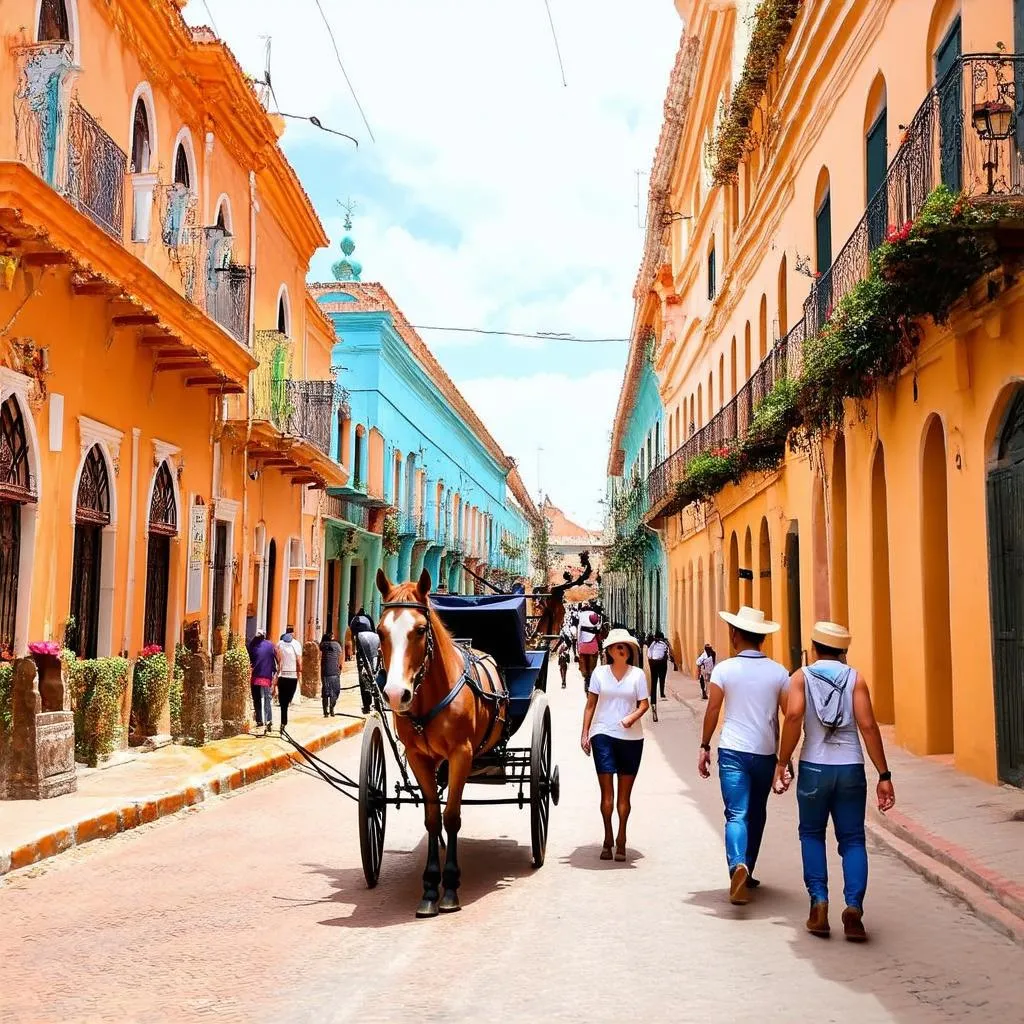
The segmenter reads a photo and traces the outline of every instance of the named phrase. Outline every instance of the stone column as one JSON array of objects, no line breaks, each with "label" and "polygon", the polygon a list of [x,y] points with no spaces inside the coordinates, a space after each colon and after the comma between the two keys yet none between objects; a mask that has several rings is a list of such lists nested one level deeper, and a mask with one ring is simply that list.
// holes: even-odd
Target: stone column
[{"label": "stone column", "polygon": [[346,652],[346,659],[348,658],[346,638],[349,616],[348,611],[350,596],[350,586],[351,570],[353,562],[353,555],[346,553],[342,559],[341,568],[341,578],[339,592],[338,628],[336,634],[339,642]]},{"label": "stone column", "polygon": [[398,581],[403,582],[407,581],[413,578],[411,574],[412,561],[412,557],[415,540],[415,536],[405,536],[401,538],[401,544],[398,556],[398,565],[397,569]]}]

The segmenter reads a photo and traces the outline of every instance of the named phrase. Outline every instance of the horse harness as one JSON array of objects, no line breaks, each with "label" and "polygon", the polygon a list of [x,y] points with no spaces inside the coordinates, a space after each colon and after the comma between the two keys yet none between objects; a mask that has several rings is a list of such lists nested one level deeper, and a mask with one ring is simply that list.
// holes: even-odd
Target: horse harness
[{"label": "horse harness", "polygon": [[[508,719],[509,696],[507,690],[485,690],[481,684],[476,667],[488,661],[497,666],[490,654],[480,657],[467,647],[459,647],[463,657],[463,670],[457,682],[441,700],[425,714],[417,715],[407,711],[393,712],[409,719],[417,735],[422,735],[428,725],[454,702],[464,686],[468,685],[475,698],[489,708],[490,720],[483,738],[473,756],[479,755],[487,746],[497,724],[503,735]],[[393,609],[406,608],[420,611],[426,618],[426,649],[424,658],[413,679],[413,700],[424,679],[434,653],[434,632],[431,620],[431,611],[428,605],[413,601],[383,603],[381,607],[382,612]],[[381,652],[378,650],[377,682],[381,689],[386,675]]]}]

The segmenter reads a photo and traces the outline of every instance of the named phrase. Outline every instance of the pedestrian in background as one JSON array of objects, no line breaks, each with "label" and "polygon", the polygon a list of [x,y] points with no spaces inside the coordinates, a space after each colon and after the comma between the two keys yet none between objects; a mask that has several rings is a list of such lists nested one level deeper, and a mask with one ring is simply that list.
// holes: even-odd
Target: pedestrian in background
[{"label": "pedestrian in background", "polygon": [[289,624],[281,640],[277,645],[278,659],[278,676],[277,685],[281,714],[280,731],[284,732],[288,723],[288,708],[295,695],[298,684],[298,678],[302,670],[302,645],[294,638],[294,626]]},{"label": "pedestrian in background", "polygon": [[567,684],[567,670],[569,663],[572,650],[572,639],[569,631],[571,627],[563,626],[556,647],[562,689],[566,688]]},{"label": "pedestrian in background", "polygon": [[721,611],[719,616],[729,624],[730,644],[736,655],[716,665],[711,675],[709,700],[704,719],[698,771],[702,778],[710,778],[711,742],[724,703],[725,713],[718,753],[720,782],[725,812],[725,842],[730,881],[730,901],[735,905],[749,902],[749,889],[758,886],[753,874],[766,822],[767,803],[774,781],[779,742],[778,713],[785,710],[785,696],[790,674],[783,666],[767,657],[761,650],[766,636],[781,629],[778,623],[767,621],[762,611],[744,605],[737,614]]},{"label": "pedestrian in background", "polygon": [[[593,753],[601,794],[601,808],[604,830],[601,860],[612,860],[612,807],[618,810],[619,827],[615,839],[614,860],[626,860],[626,830],[631,807],[631,793],[640,764],[643,750],[642,718],[650,706],[645,676],[637,664],[640,653],[638,641],[623,628],[610,631],[604,643],[608,663],[594,668],[590,678],[580,746],[588,756]],[[616,795],[614,779],[618,776],[618,791]]]},{"label": "pedestrian in background", "polygon": [[256,729],[263,728],[265,735],[270,733],[272,725],[272,687],[280,662],[275,645],[267,639],[266,630],[258,630],[250,642],[248,649],[251,667],[251,691],[254,708]]},{"label": "pedestrian in background", "polygon": [[597,612],[592,610],[581,612],[577,644],[580,671],[584,679],[585,692],[588,692],[589,683],[592,673],[597,665],[600,651],[600,641],[601,619]]},{"label": "pedestrian in background", "polygon": [[340,694],[340,681],[341,663],[343,652],[340,644],[334,639],[332,631],[325,631],[319,644],[320,656],[321,695],[324,717],[334,716],[336,703]]},{"label": "pedestrian in background", "polygon": [[706,643],[696,662],[698,675],[698,679],[701,690],[702,699],[708,700],[708,684],[711,678],[716,662],[716,652],[710,643]]},{"label": "pedestrian in background", "polygon": [[651,686],[651,698],[652,712],[654,721],[658,722],[657,703],[660,688],[660,696],[664,700],[669,657],[671,657],[670,649],[662,631],[658,628],[651,638],[647,650],[647,658],[650,666]]},{"label": "pedestrian in background", "polygon": [[862,920],[868,873],[865,828],[867,785],[860,736],[879,775],[876,791],[877,806],[883,813],[894,807],[895,797],[880,731],[873,712],[869,689],[864,677],[845,660],[852,638],[845,626],[829,622],[816,622],[811,637],[816,660],[795,673],[790,681],[786,713],[775,780],[776,793],[788,790],[791,778],[786,767],[804,730],[797,782],[800,838],[804,880],[811,902],[807,930],[818,937],[830,936],[826,843],[826,828],[831,816],[842,864],[845,906],[842,916],[845,936],[848,941],[863,942],[867,937]]},{"label": "pedestrian in background", "polygon": [[[372,633],[376,638],[376,631],[372,621],[362,606],[350,621],[349,627],[352,637],[352,644],[358,662],[361,656],[361,650],[359,636],[365,633]],[[362,711],[364,715],[369,714],[372,704],[372,692],[370,688],[371,682],[372,670],[368,673],[362,670],[358,673],[360,684]]]}]

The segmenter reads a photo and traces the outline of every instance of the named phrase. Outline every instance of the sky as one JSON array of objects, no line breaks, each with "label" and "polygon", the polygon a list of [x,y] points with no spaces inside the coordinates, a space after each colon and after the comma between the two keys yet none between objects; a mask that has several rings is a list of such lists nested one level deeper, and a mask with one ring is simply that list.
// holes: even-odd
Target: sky
[{"label": "sky", "polygon": [[[671,0],[549,0],[568,85],[563,80],[543,0],[320,0],[371,134],[341,73],[315,0],[190,0],[184,14],[191,24],[211,24],[250,74],[263,76],[266,37],[271,37],[271,75],[279,111],[308,116],[359,139],[359,146],[293,119],[282,141],[333,242],[312,261],[311,280],[328,280],[344,231],[341,201],[355,202],[353,236],[365,281],[381,281],[413,325],[569,333],[582,338],[627,339],[633,314],[632,291],[644,241],[636,210],[638,169],[645,207],[647,175],[662,122],[662,104],[682,25]],[[420,333],[509,456],[513,456],[532,495],[542,490],[573,519],[591,528],[601,526],[609,439],[627,348],[625,341],[597,344],[507,338],[422,329]]]}]

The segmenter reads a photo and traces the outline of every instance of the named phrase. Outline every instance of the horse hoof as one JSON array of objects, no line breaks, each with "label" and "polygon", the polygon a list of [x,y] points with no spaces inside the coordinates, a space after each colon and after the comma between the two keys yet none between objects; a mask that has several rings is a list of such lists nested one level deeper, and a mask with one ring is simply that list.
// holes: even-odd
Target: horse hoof
[{"label": "horse hoof", "polygon": [[416,918],[429,918],[436,917],[439,912],[438,902],[434,900],[423,899],[417,908],[416,913]]},{"label": "horse hoof", "polygon": [[438,907],[439,913],[451,913],[460,911],[461,907],[457,892],[449,890],[444,893]]}]

